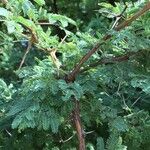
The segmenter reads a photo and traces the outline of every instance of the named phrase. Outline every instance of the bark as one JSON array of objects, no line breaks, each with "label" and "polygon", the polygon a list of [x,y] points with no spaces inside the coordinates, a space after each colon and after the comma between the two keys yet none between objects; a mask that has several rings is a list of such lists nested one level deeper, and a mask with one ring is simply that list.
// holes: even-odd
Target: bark
[{"label": "bark", "polygon": [[78,100],[74,100],[75,106],[75,108],[73,112],[73,116],[75,127],[77,132],[77,136],[79,141],[79,150],[85,150],[85,141],[84,132],[82,128],[80,116],[80,112],[79,107],[80,109],[79,102]]}]

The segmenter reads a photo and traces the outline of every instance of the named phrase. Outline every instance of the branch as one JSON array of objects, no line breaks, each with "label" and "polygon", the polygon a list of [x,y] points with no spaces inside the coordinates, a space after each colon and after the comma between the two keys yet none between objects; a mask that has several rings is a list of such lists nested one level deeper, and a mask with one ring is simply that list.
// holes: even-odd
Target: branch
[{"label": "branch", "polygon": [[131,56],[139,54],[139,50],[138,52],[131,52],[121,56],[117,56],[108,58],[103,58],[100,60],[99,60],[96,62],[90,64],[86,67],[84,69],[80,70],[80,73],[82,73],[89,70],[90,69],[91,69],[100,65],[106,64],[105,65],[109,64],[113,64],[113,63],[125,61],[129,60],[129,59]]},{"label": "branch", "polygon": [[125,6],[123,10],[120,14],[116,16],[116,19],[111,28],[112,29],[114,29],[116,25],[117,25],[119,21],[122,17],[124,12],[126,11],[127,7],[126,3]]},{"label": "branch", "polygon": [[73,111],[73,119],[77,133],[77,135],[79,143],[79,150],[85,150],[85,141],[84,134],[81,124],[80,116],[80,112],[79,107],[80,109],[79,102],[79,101],[74,98],[74,101],[75,107]]},{"label": "branch", "polygon": [[74,134],[68,138],[69,139],[63,140],[61,137],[60,143],[65,143],[69,141],[74,137],[76,133],[72,133]]},{"label": "branch", "polygon": [[6,133],[11,137],[12,137],[12,134],[6,129],[5,128]]},{"label": "branch", "polygon": [[54,24],[47,22],[39,22],[35,24],[38,25],[45,25],[49,26],[50,25],[54,25]]},{"label": "branch", "polygon": [[31,27],[26,26],[22,24],[24,26],[30,31],[31,37],[32,38],[29,38],[28,42],[28,46],[24,55],[18,69],[22,69],[21,68],[25,60],[27,55],[32,47],[32,44],[39,42],[38,41],[36,33]]},{"label": "branch", "polygon": [[131,106],[132,108],[141,98],[142,97],[138,97],[133,103]]},{"label": "branch", "polygon": [[[91,55],[97,51],[101,45],[103,45],[105,42],[106,41],[112,37],[112,35],[108,34],[106,35],[102,38],[102,42],[97,43],[87,54],[83,56],[81,60],[79,62],[70,73],[66,78],[67,81],[74,81],[76,76],[80,71],[80,69],[85,62],[91,57]],[[150,2],[146,2],[148,3],[140,10],[131,17],[119,25],[114,29],[117,31],[121,31],[119,30],[123,29],[128,26],[135,20],[141,16],[150,9]]]},{"label": "branch", "polygon": [[28,41],[28,46],[24,55],[22,59],[18,69],[21,69],[22,65],[23,65],[25,60],[27,56],[27,55],[32,47],[32,42],[30,41]]}]

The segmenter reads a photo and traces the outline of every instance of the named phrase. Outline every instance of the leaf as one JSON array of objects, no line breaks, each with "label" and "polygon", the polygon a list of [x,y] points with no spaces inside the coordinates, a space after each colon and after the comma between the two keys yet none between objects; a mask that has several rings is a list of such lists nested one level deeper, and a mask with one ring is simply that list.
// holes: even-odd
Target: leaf
[{"label": "leaf", "polygon": [[56,118],[51,118],[50,121],[51,128],[53,133],[57,133],[58,132],[59,120]]},{"label": "leaf", "polygon": [[35,28],[35,24],[33,23],[34,22],[28,19],[23,18],[22,16],[18,16],[19,17],[15,18],[15,21],[22,24],[27,27],[30,28],[32,27],[34,29]]},{"label": "leaf", "polygon": [[111,128],[116,129],[119,131],[126,132],[124,131],[128,131],[128,127],[125,121],[122,117],[118,117],[114,120],[113,121],[112,123],[111,121]]},{"label": "leaf", "polygon": [[34,113],[33,112],[29,110],[29,112],[28,110],[25,114],[25,117],[30,121],[32,121],[34,117]]},{"label": "leaf", "polygon": [[10,12],[6,9],[1,7],[0,8],[0,16],[2,16],[8,18]]},{"label": "leaf", "polygon": [[11,83],[8,87],[7,85],[1,78],[0,80],[0,100],[3,101],[7,102],[11,100],[13,92],[15,92],[12,90],[13,86]]},{"label": "leaf", "polygon": [[76,26],[76,22],[73,20],[65,16],[60,15],[56,14],[51,14],[53,13],[49,14],[48,19],[49,17],[49,22],[53,24],[57,22],[60,22],[62,26],[63,28],[64,26],[64,28],[68,26],[68,22],[69,23]]},{"label": "leaf", "polygon": [[29,1],[28,0],[24,0],[22,4],[22,9],[24,13],[25,14],[29,13],[27,12],[30,11],[32,9],[34,9],[34,5]]},{"label": "leaf", "polygon": [[62,100],[65,101],[71,100],[70,99],[73,94],[74,96],[74,92],[71,90],[66,90],[64,95],[66,96],[62,96]]},{"label": "leaf", "polygon": [[76,82],[74,82],[71,86],[74,90],[74,96],[77,98],[75,99],[80,99],[82,97],[83,93],[82,87]]},{"label": "leaf", "polygon": [[39,6],[45,5],[45,1],[43,0],[33,0],[39,5],[41,5]]},{"label": "leaf", "polygon": [[59,88],[62,88],[60,89],[65,90],[69,87],[67,83],[63,80],[59,80],[58,82],[59,84]]},{"label": "leaf", "polygon": [[28,108],[32,105],[31,101],[28,101],[24,99],[18,100],[17,98],[17,101],[15,101],[14,105],[11,106],[8,113],[7,112],[6,116],[11,116],[15,115],[24,110]]},{"label": "leaf", "polygon": [[94,148],[93,144],[89,143],[86,145],[87,150],[88,149],[89,150],[94,150]]},{"label": "leaf", "polygon": [[12,127],[13,129],[17,128],[22,121],[21,115],[19,115],[16,117],[15,118],[12,123]]},{"label": "leaf", "polygon": [[111,4],[103,2],[102,2],[97,5],[99,5],[104,7],[108,9],[110,8],[113,9],[113,6]]},{"label": "leaf", "polygon": [[48,130],[49,126],[49,121],[48,117],[44,112],[41,119],[42,119],[42,125],[44,130]]},{"label": "leaf", "polygon": [[127,146],[123,145],[122,144],[122,138],[123,137],[119,136],[119,133],[113,132],[110,136],[108,140],[107,139],[107,143],[106,147],[107,145],[107,150],[127,150]]},{"label": "leaf", "polygon": [[7,86],[7,85],[1,78],[0,81],[0,91],[2,88],[6,88]]},{"label": "leaf", "polygon": [[38,12],[35,7],[29,0],[26,0],[22,2],[22,10],[23,10],[25,17],[26,15],[31,19],[32,17],[33,20],[37,20],[38,14],[37,15]]},{"label": "leaf", "polygon": [[104,145],[104,141],[102,137],[98,137],[100,138],[97,138],[97,146],[96,144],[97,150],[105,150]]},{"label": "leaf", "polygon": [[144,78],[146,79],[142,79],[136,78],[132,79],[131,84],[133,87],[138,87],[142,89],[145,93],[150,94],[150,78],[148,77]]},{"label": "leaf", "polygon": [[15,22],[13,21],[8,21],[6,22],[8,33],[9,34],[13,33],[15,30]]}]

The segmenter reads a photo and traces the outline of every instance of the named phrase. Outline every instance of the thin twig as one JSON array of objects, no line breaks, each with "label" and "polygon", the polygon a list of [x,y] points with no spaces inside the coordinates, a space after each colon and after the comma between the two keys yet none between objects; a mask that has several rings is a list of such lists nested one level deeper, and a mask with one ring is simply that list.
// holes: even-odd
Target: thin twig
[{"label": "thin twig", "polygon": [[29,53],[30,50],[32,46],[32,42],[30,41],[28,41],[28,46],[24,55],[18,69],[21,69],[22,65],[23,65],[28,53]]},{"label": "thin twig", "polygon": [[69,141],[74,137],[76,133],[75,132],[72,136],[65,140],[61,139],[60,141],[61,143],[65,143]]},{"label": "thin twig", "polygon": [[126,103],[124,96],[122,94],[121,98],[122,96],[122,100],[124,105],[124,109],[130,111],[131,110],[127,104]]},{"label": "thin twig", "polygon": [[85,135],[90,134],[94,132],[95,132],[95,130],[91,130],[93,131],[84,132]]},{"label": "thin twig", "polygon": [[6,133],[10,136],[12,136],[12,134],[6,129],[5,128]]},{"label": "thin twig", "polygon": [[62,43],[64,42],[68,35],[66,34],[59,44],[58,47],[61,46]]},{"label": "thin twig", "polygon": [[27,42],[29,40],[16,40],[14,41],[4,42],[0,44],[0,46],[7,44],[11,43],[9,42],[16,43],[23,42]]},{"label": "thin twig", "polygon": [[28,40],[16,40],[11,42],[15,43],[24,42],[28,42]]},{"label": "thin twig", "polygon": [[120,81],[116,92],[118,95],[119,93],[119,91],[122,83]]},{"label": "thin twig", "polygon": [[36,23],[36,25],[54,25],[54,24],[47,22],[38,22],[40,23]]},{"label": "thin twig", "polygon": [[111,28],[112,29],[114,29],[121,18],[122,17],[116,17],[116,19]]},{"label": "thin twig", "polygon": [[114,23],[111,28],[112,29],[114,29],[118,23],[121,18],[122,18],[123,14],[126,10],[127,9],[127,5],[125,3],[125,6],[123,10],[120,14],[116,16],[116,19]]},{"label": "thin twig", "polygon": [[138,97],[133,103],[131,106],[132,107],[139,101],[141,97]]},{"label": "thin twig", "polygon": [[52,60],[56,67],[58,72],[58,76],[59,74],[59,69],[61,65],[61,63],[57,57],[56,56],[56,49],[54,48],[49,50],[50,51],[50,55]]}]

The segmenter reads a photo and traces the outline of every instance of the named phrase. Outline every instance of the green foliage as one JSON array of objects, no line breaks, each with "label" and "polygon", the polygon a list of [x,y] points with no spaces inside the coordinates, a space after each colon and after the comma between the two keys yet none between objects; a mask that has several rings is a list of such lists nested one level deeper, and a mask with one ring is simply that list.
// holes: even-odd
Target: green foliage
[{"label": "green foliage", "polygon": [[118,150],[127,150],[127,147],[123,145],[122,144],[122,138],[114,133],[115,134],[112,134],[108,140],[107,146],[108,144],[107,149],[109,150],[113,149]]},{"label": "green foliage", "polygon": [[97,149],[105,150],[104,147],[104,141],[102,137],[98,137],[100,138],[97,138]]},{"label": "green foliage", "polygon": [[7,85],[1,78],[0,80],[0,88],[1,96],[0,97],[1,101],[3,101],[7,102],[12,99],[12,96],[14,92],[13,87],[13,86],[11,83],[8,87]]},{"label": "green foliage", "polygon": [[[149,35],[150,31],[150,13],[148,12],[136,20],[128,27],[118,32],[114,30],[116,19],[120,14],[122,15],[119,19],[116,25],[132,16],[136,12],[147,2],[147,0],[137,1],[126,1],[127,8],[123,14],[121,14],[125,7],[124,3],[117,1],[114,3],[108,3],[108,1],[82,0],[75,0],[71,1],[65,0],[54,2],[46,0],[36,0],[32,1],[28,0],[10,0],[9,2],[0,4],[0,108],[0,149],[11,149],[22,150],[26,149],[33,150],[47,150],[51,149],[56,150],[75,150],[78,143],[77,136],[77,132],[74,127],[72,113],[74,109],[74,98],[78,100],[80,104],[80,114],[82,125],[84,129],[86,141],[86,148],[92,150],[135,150],[149,150],[150,144],[150,118],[149,114],[150,102],[149,103],[150,95],[150,39]],[[80,59],[98,42],[99,42],[106,33],[111,34],[112,38],[103,44],[100,48],[82,67],[74,82],[68,83],[64,80],[67,74],[78,64]],[[90,67],[91,63],[101,60],[101,64],[94,67]],[[125,59],[112,60],[120,57]],[[129,55],[129,58],[123,57]],[[22,61],[23,65],[19,67]],[[25,55],[25,60],[22,59]]]}]

